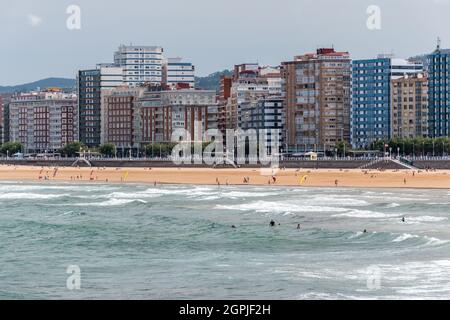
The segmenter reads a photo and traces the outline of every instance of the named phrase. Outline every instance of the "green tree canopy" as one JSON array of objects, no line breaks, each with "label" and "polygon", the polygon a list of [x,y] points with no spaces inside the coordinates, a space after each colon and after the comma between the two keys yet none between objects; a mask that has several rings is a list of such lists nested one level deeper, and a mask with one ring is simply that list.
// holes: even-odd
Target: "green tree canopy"
[{"label": "green tree canopy", "polygon": [[110,157],[114,156],[116,153],[116,147],[114,144],[110,143],[106,143],[104,144],[99,146],[99,151],[103,156]]},{"label": "green tree canopy", "polygon": [[66,144],[61,150],[60,148],[60,153],[65,156],[69,157],[73,157],[77,156],[84,146],[84,144],[80,142],[73,142]]},{"label": "green tree canopy", "polygon": [[1,147],[0,152],[5,155],[7,155],[7,154],[11,156],[16,153],[20,152],[22,149],[22,144],[19,142],[5,142]]}]

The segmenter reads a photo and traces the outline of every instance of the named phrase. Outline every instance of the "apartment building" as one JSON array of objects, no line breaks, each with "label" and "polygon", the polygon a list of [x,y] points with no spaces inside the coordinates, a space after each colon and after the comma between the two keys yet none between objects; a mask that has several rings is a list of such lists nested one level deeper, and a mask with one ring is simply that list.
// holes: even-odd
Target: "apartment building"
[{"label": "apartment building", "polygon": [[150,86],[116,88],[104,98],[105,126],[105,141],[114,144],[120,149],[128,150],[135,148],[141,148],[145,145],[157,142],[171,142],[173,131],[177,129],[185,129],[191,134],[191,138],[201,139],[204,132],[209,129],[217,129],[218,117],[218,109],[215,90],[196,90],[184,89],[163,91],[161,86],[149,85]]},{"label": "apartment building", "polygon": [[110,91],[104,98],[103,104],[104,106],[103,111],[104,115],[103,120],[103,135],[105,142],[112,143],[119,149],[125,149],[138,148],[140,145],[139,135],[136,131],[136,125],[139,120],[139,113],[136,113],[134,105],[137,100],[143,95],[146,89],[145,87],[131,87],[126,86],[122,87],[118,87]]},{"label": "apartment building", "polygon": [[158,85],[161,85],[163,81],[163,65],[164,63],[163,48],[158,46],[147,46],[121,45],[115,53],[114,56],[114,63],[115,65],[123,68],[123,81],[130,86],[137,86],[146,83]]},{"label": "apartment building", "polygon": [[428,118],[429,124],[429,137],[450,137],[450,49],[441,49],[439,43],[437,49],[432,54],[428,55],[428,71],[429,75],[428,84],[429,110]]},{"label": "apartment building", "polygon": [[282,62],[283,84],[283,94],[285,99],[286,117],[286,142],[290,151],[333,150],[338,142],[350,140],[350,57],[348,52],[338,52],[331,48],[322,48],[313,53],[307,54],[295,57],[294,61]]},{"label": "apartment building", "polygon": [[218,96],[218,129],[225,134],[225,131],[227,127],[227,105],[228,101],[231,96],[231,89],[233,78],[230,76],[222,76],[220,80],[220,88]]},{"label": "apartment building", "polygon": [[238,116],[240,105],[244,103],[251,103],[255,104],[260,99],[270,95],[281,94],[281,74],[279,68],[266,67],[262,67],[254,63],[235,65],[230,91],[230,95],[226,103],[226,128],[232,129],[236,129],[239,127]]},{"label": "apartment building", "polygon": [[24,148],[24,152],[29,153],[33,152],[37,153],[52,152],[56,152],[67,144],[78,140],[78,116],[77,99],[75,94],[68,94],[52,90],[53,91],[36,92],[20,94],[13,97],[8,109],[9,125],[9,137],[10,141],[17,141],[21,142]]},{"label": "apartment building", "polygon": [[102,130],[103,119],[102,118],[105,113],[102,110],[102,105],[103,97],[107,94],[114,88],[123,85],[123,68],[108,64],[98,64],[96,69],[82,70],[78,72],[77,78],[79,129],[79,136],[77,139],[90,147],[95,147],[103,143]]},{"label": "apartment building", "polygon": [[177,58],[168,58],[165,62],[163,66],[163,82],[167,85],[168,89],[176,89],[177,86],[183,85],[187,88],[191,89],[195,88],[195,68],[193,64],[189,62],[184,61],[179,57]]},{"label": "apartment building", "polygon": [[376,59],[354,60],[352,63],[352,85],[351,130],[352,146],[359,148],[369,147],[373,142],[378,140],[389,139],[392,131],[391,126],[391,80],[399,78],[407,75],[414,75],[423,72],[423,65],[418,62],[413,62],[403,59],[397,59],[390,55],[379,55]]},{"label": "apartment building", "polygon": [[[238,127],[243,130],[256,129],[258,139],[264,139],[266,147],[269,149],[273,139],[276,139],[280,150],[285,150],[285,120],[284,99],[278,95],[272,95],[259,99],[256,103],[252,102],[245,102],[240,105],[238,116]],[[276,137],[272,137],[272,130],[278,130],[278,133]]]},{"label": "apartment building", "polygon": [[408,76],[408,75],[392,80],[391,89],[391,100],[392,104],[391,113],[391,137],[410,138],[421,136],[425,138],[428,134],[428,78],[423,74],[419,74]]}]

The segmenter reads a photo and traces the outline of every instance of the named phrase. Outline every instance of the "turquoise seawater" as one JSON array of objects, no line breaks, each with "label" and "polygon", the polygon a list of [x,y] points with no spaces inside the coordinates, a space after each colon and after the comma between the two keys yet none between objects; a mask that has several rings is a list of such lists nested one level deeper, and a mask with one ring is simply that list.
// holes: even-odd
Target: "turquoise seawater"
[{"label": "turquoise seawater", "polygon": [[[450,190],[362,189],[227,186],[124,185],[0,182],[0,299],[345,299],[450,298]],[[67,268],[72,265],[80,266],[80,290],[69,290],[66,285],[68,277]],[[271,218],[277,223],[275,227],[268,226]]]}]

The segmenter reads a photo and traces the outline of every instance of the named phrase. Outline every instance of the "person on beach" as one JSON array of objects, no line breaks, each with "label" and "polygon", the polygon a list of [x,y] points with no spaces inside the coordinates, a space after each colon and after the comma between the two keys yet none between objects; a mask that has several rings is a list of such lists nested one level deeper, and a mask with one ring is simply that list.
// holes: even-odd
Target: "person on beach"
[{"label": "person on beach", "polygon": [[404,178],[404,183],[406,186],[406,178]]},{"label": "person on beach", "polygon": [[338,180],[336,178],[335,183],[335,187],[338,187]]}]

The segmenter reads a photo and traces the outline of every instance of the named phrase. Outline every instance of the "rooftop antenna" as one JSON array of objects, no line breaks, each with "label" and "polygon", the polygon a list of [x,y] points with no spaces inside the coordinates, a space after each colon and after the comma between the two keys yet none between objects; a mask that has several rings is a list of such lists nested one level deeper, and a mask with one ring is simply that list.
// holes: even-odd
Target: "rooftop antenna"
[{"label": "rooftop antenna", "polygon": [[437,40],[437,50],[440,50],[441,44],[441,39],[438,35]]}]

